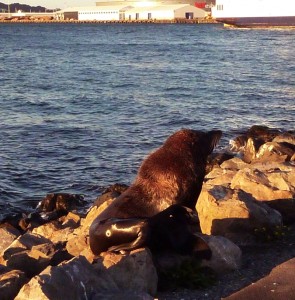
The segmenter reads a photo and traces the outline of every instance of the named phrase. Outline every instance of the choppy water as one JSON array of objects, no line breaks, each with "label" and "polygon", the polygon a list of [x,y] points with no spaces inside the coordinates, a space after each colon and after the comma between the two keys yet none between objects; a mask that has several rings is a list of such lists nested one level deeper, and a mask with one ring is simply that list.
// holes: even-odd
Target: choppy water
[{"label": "choppy water", "polygon": [[284,129],[294,129],[295,105],[295,30],[238,30],[226,29],[219,25],[115,24],[109,25],[81,24],[0,24],[0,218],[8,211],[17,211],[34,205],[49,192],[62,192],[83,193],[90,203],[104,187],[117,182],[129,184],[133,179],[142,160],[149,152],[157,147],[173,132],[183,127],[207,130],[215,128],[224,130],[223,147],[238,132],[255,124],[261,124]]}]

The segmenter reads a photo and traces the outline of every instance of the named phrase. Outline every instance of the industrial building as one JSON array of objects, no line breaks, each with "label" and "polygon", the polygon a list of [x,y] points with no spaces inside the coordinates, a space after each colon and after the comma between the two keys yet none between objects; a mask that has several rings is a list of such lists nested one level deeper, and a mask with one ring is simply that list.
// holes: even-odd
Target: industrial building
[{"label": "industrial building", "polygon": [[125,17],[127,16],[128,20],[132,21],[135,20],[165,20],[184,19],[188,19],[203,18],[207,15],[205,11],[190,5],[186,4],[176,4],[174,5],[163,5],[157,6],[137,7],[130,9],[125,12]]},{"label": "industrial building", "polygon": [[132,5],[118,5],[108,6],[104,5],[89,7],[74,7],[61,10],[56,13],[55,17],[59,20],[67,20],[90,21],[121,21],[125,20],[129,21],[148,20],[164,20],[204,18],[207,14],[204,10],[188,4],[165,4],[161,5],[157,2],[145,2],[146,5],[130,6]]},{"label": "industrial building", "polygon": [[96,6],[84,7],[74,7],[68,8],[61,10],[56,13],[56,19],[61,20],[68,20],[91,21],[116,21],[123,20],[124,16],[125,10],[129,8],[124,5],[120,6],[106,6],[100,7]]}]

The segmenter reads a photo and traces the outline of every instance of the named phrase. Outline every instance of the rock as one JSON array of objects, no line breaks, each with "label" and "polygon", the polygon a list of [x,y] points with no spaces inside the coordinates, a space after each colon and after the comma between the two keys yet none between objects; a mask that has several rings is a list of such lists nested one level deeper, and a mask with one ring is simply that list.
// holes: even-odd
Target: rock
[{"label": "rock", "polygon": [[66,216],[61,218],[62,223],[62,227],[64,228],[69,227],[74,229],[79,227],[81,219],[80,216],[71,212],[69,212]]},{"label": "rock", "polygon": [[3,253],[3,255],[1,259],[2,263],[12,268],[21,270],[26,273],[28,277],[32,277],[40,272],[50,264],[55,265],[65,260],[68,260],[73,257],[65,250],[65,244],[59,243],[54,244],[49,240],[39,235],[37,235],[26,233],[13,242]]},{"label": "rock", "polygon": [[258,138],[262,139],[265,143],[266,142],[273,140],[277,135],[281,134],[281,131],[277,129],[266,127],[268,126],[258,125],[254,125],[249,129],[248,129],[246,133],[247,137]]},{"label": "rock", "polygon": [[69,299],[73,300],[88,299],[92,299],[93,295],[104,292],[110,292],[114,293],[119,291],[118,287],[107,273],[105,270],[96,271],[93,267],[84,257],[80,256],[73,259],[66,263],[63,263],[54,267],[49,266],[41,273],[33,278],[26,284],[22,288],[14,300],[19,300],[36,299],[40,300],[57,299]]},{"label": "rock", "polygon": [[10,246],[10,245],[20,234],[20,232],[15,228],[8,224],[5,224],[0,227],[0,237],[1,235],[0,244],[0,253],[2,253],[6,248]]},{"label": "rock", "polygon": [[255,242],[254,229],[264,228],[271,230],[282,225],[282,217],[280,213],[264,204],[257,201],[249,194],[239,189],[232,190],[223,186],[211,186],[204,185],[196,206],[200,222],[202,233],[209,235],[220,235],[229,239],[233,242],[239,245],[245,245]]},{"label": "rock", "polygon": [[250,128],[246,131],[246,132],[234,139],[230,141],[231,149],[231,151],[238,152],[243,151],[250,137],[253,140],[259,140],[263,143],[271,141],[278,135],[282,133],[279,130],[267,127],[268,126],[254,125]]},{"label": "rock", "polygon": [[[217,172],[217,171],[215,167],[208,175],[213,178],[207,180],[206,183],[206,185],[210,186],[221,185],[228,187],[230,187],[231,182],[237,171],[235,170],[225,170],[220,168],[221,172]],[[215,169],[216,171],[214,171]],[[213,177],[214,176],[216,177]]]},{"label": "rock", "polygon": [[290,144],[286,143],[268,142],[261,146],[253,158],[252,161],[259,161],[264,162],[262,161],[268,162],[270,161],[275,162],[279,162],[290,161],[295,152],[295,145]]},{"label": "rock", "polygon": [[221,164],[221,168],[224,170],[233,170],[237,171],[243,169],[250,166],[241,159],[237,157],[235,157],[231,159],[226,161]]},{"label": "rock", "polygon": [[51,193],[53,194],[48,194],[41,202],[38,207],[38,209],[44,212],[50,212],[55,211],[55,210],[68,212],[84,205],[84,199],[83,195],[72,194],[62,193]]},{"label": "rock", "polygon": [[[256,200],[266,201],[278,199],[282,199],[293,198],[293,193],[289,189],[285,190],[281,190],[276,188],[274,183],[271,183],[266,172],[263,172],[256,168],[245,168],[242,170],[238,171],[232,180],[231,185],[231,189],[239,188],[252,195]],[[282,176],[281,172],[278,176]]]},{"label": "rock", "polygon": [[[74,230],[74,228],[62,226],[62,223],[57,221],[52,221],[54,222],[51,222],[35,228],[32,231],[33,234],[41,235],[45,237],[50,240],[54,243],[62,241],[67,241],[72,237]],[[69,223],[67,223],[67,225],[72,225]],[[75,228],[75,223],[74,226]]]},{"label": "rock", "polygon": [[280,143],[288,143],[294,145],[295,145],[295,135],[291,133],[287,132],[285,132],[285,133],[277,135],[273,140],[273,142]]},{"label": "rock", "polygon": [[50,257],[47,256],[40,251],[34,249],[32,250],[27,250],[20,252],[14,254],[10,256],[10,258],[6,261],[6,265],[11,268],[23,271],[26,275],[26,276],[30,278],[38,274],[48,266],[50,262]]},{"label": "rock", "polygon": [[264,201],[268,206],[278,211],[282,215],[283,221],[284,224],[289,225],[293,223],[295,223],[295,198],[291,199],[281,199],[268,201]]},{"label": "rock", "polygon": [[89,247],[89,242],[86,236],[82,235],[76,235],[69,239],[69,240],[66,245],[67,252],[74,256],[78,256],[87,248],[89,248],[89,251],[91,251]]},{"label": "rock", "polygon": [[248,139],[247,135],[241,135],[232,140],[230,140],[230,150],[234,152],[240,152],[244,151],[244,148],[246,144]]},{"label": "rock", "polygon": [[212,256],[210,260],[203,260],[201,265],[209,267],[217,273],[224,273],[230,271],[239,269],[241,267],[242,259],[242,252],[239,247],[229,240],[221,236],[216,236],[210,235],[212,236],[196,234],[197,236],[201,236],[208,244],[212,252]]},{"label": "rock", "polygon": [[95,299],[104,294],[115,297],[112,299],[122,299],[120,295],[127,295],[136,297],[130,299],[146,299],[141,297],[148,297],[147,293],[151,292],[156,293],[157,283],[157,276],[155,268],[153,264],[150,252],[147,250],[137,250],[126,256],[107,253],[104,258],[99,258],[94,265],[89,264],[85,257],[81,256],[74,258],[55,267],[48,267],[38,275],[33,278],[25,285],[24,285],[15,299],[85,299]]},{"label": "rock", "polygon": [[31,250],[33,246],[47,243],[51,243],[51,241],[42,236],[34,234],[29,233],[25,233],[24,235],[18,237],[3,253],[3,258],[4,260],[8,260],[13,254],[27,250]]},{"label": "rock", "polygon": [[249,165],[239,158],[235,157],[235,158],[230,159],[223,162],[220,166],[221,167],[214,167],[210,173],[206,175],[205,179],[206,185],[223,185],[229,187],[231,183],[233,177],[234,177],[238,170],[248,167],[249,167]]},{"label": "rock", "polygon": [[18,293],[22,286],[29,280],[25,275],[25,273],[19,270],[13,270],[5,266],[1,265],[0,266],[0,290],[1,300],[9,300],[14,299],[14,298]]},{"label": "rock", "polygon": [[65,243],[61,242],[59,242],[54,244],[50,243],[49,243],[38,245],[32,247],[32,250],[37,250],[41,252],[45,255],[50,258],[50,265],[54,266],[64,261],[72,259],[74,257],[70,254],[69,254],[65,248]]},{"label": "rock", "polygon": [[145,292],[152,295],[155,295],[157,291],[157,284],[158,278],[156,269],[153,263],[152,255],[148,249],[138,249],[133,251],[128,255],[125,256],[107,252],[106,251],[103,259],[96,264],[96,268],[99,269],[103,267],[107,269],[109,274],[117,285],[121,290],[129,290],[134,291]]},{"label": "rock", "polygon": [[257,139],[249,138],[245,146],[244,152],[244,156],[243,158],[246,163],[250,163],[256,159],[257,153],[260,147],[260,146],[264,144],[264,141],[260,139]]},{"label": "rock", "polygon": [[228,160],[234,157],[234,155],[229,153],[212,153],[212,154],[208,156],[206,168],[206,174],[207,174],[216,166],[220,166],[223,162]]}]

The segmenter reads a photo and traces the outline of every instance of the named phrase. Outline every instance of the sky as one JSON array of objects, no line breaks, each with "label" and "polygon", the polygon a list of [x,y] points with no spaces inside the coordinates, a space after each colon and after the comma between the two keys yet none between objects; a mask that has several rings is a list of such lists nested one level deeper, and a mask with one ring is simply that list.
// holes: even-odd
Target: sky
[{"label": "sky", "polygon": [[58,8],[62,8],[78,6],[95,6],[96,1],[94,0],[10,0],[2,1],[0,0],[0,2],[7,4],[16,3],[26,4],[32,6],[41,6],[50,9]]}]

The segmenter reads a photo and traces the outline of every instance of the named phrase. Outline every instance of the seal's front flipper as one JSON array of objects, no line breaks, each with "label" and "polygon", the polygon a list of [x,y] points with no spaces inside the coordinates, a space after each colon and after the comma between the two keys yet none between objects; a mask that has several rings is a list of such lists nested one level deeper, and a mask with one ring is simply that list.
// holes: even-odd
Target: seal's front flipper
[{"label": "seal's front flipper", "polygon": [[110,251],[117,252],[126,250],[130,251],[134,249],[142,247],[146,242],[148,235],[149,230],[148,227],[147,219],[143,218],[128,218],[124,219],[116,218],[109,218],[92,224],[90,228],[90,245],[91,249],[94,254],[98,255],[102,252]]}]

